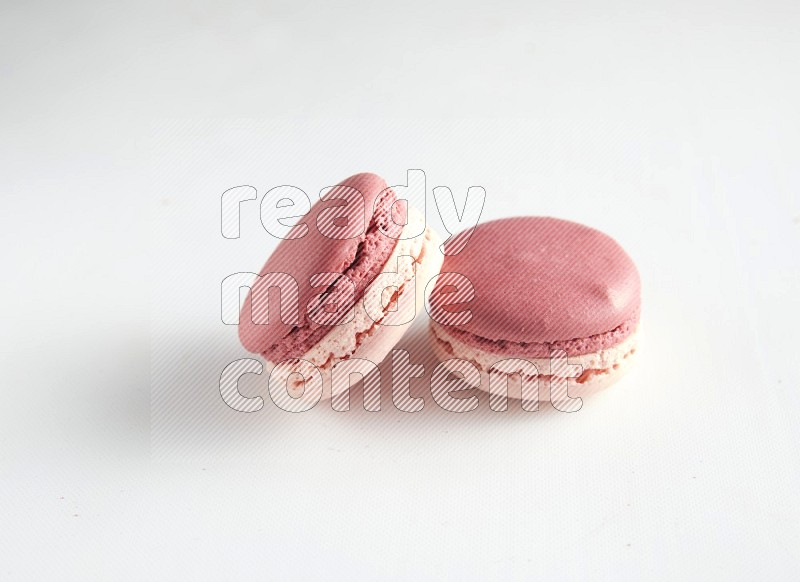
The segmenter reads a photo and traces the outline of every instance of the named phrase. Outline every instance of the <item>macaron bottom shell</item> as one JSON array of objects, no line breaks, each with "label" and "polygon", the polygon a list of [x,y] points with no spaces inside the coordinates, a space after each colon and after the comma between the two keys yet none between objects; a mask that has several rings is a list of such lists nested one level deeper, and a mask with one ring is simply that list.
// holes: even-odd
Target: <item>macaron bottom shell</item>
[{"label": "macaron bottom shell", "polygon": [[[551,401],[551,359],[538,357],[528,358],[505,354],[496,350],[485,350],[466,344],[447,332],[447,327],[432,321],[429,328],[429,342],[436,357],[447,366],[448,362],[454,360],[465,360],[474,365],[480,372],[480,384],[466,384],[490,393],[490,382],[494,376],[496,383],[502,375],[503,386],[507,385],[507,396],[512,399],[523,400],[522,383],[519,378],[504,379],[511,376],[522,374],[532,370],[537,374],[538,384],[538,400],[542,402]],[[589,396],[606,388],[618,381],[629,371],[635,361],[641,345],[641,325],[636,330],[615,346],[596,352],[574,356],[567,353],[567,363],[571,366],[580,366],[580,369],[574,368],[575,377],[567,377],[568,396],[572,398]],[[532,364],[535,368],[520,365],[515,368],[519,374],[498,371],[498,363],[508,361],[513,358]],[[532,376],[526,375],[526,379],[530,380]]]}]

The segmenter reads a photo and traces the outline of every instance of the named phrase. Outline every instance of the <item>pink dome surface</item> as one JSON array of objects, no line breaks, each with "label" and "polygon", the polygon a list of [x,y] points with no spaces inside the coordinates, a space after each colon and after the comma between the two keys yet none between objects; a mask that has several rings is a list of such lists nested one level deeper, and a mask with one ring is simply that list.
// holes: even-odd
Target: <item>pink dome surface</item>
[{"label": "pink dome surface", "polygon": [[[278,362],[286,358],[300,357],[331,330],[331,326],[314,322],[308,315],[309,300],[314,305],[315,298],[325,290],[325,285],[313,287],[309,278],[318,273],[338,273],[346,275],[355,285],[354,300],[358,300],[371,280],[381,271],[391,253],[402,230],[402,221],[395,212],[395,221],[389,219],[396,195],[378,175],[366,173],[353,176],[341,182],[325,200],[318,201],[300,221],[308,227],[308,233],[301,238],[282,240],[261,270],[259,274],[284,273],[292,276],[298,284],[298,297],[289,297],[290,302],[299,306],[296,322],[285,323],[280,316],[279,294],[271,290],[268,300],[269,323],[254,323],[250,315],[254,297],[266,297],[265,290],[269,285],[263,281],[254,284],[242,309],[239,326],[240,341],[248,351],[261,354],[270,361]],[[340,235],[356,233],[355,237],[345,239],[326,237],[317,225],[329,234],[335,231]],[[363,205],[352,189],[358,190],[363,198]],[[354,302],[336,310],[346,312]],[[389,237],[380,230],[388,231]]]},{"label": "pink dome surface", "polygon": [[[530,344],[559,344],[553,347],[566,349],[570,353],[588,353],[618,343],[635,330],[640,310],[640,278],[633,261],[614,239],[594,229],[573,222],[547,217],[518,217],[498,220],[478,225],[465,248],[457,255],[445,257],[442,272],[457,272],[467,277],[476,289],[474,298],[459,309],[469,308],[472,312],[471,321],[460,325],[443,327],[445,331],[484,348],[495,342],[523,344],[511,350],[521,353],[530,351]],[[439,300],[437,284],[431,299],[432,303]]]}]

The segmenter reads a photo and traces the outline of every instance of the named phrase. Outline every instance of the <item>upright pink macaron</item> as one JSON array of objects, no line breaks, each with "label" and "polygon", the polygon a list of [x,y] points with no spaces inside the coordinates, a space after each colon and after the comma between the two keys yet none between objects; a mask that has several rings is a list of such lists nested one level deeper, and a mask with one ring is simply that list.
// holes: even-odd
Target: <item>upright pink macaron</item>
[{"label": "upright pink macaron", "polygon": [[[637,348],[640,311],[640,278],[634,262],[614,239],[592,228],[569,221],[546,217],[519,217],[498,220],[478,225],[462,252],[445,258],[441,273],[430,299],[433,315],[430,330],[434,350],[441,360],[457,358],[471,361],[482,373],[481,387],[488,390],[491,373],[499,370],[498,362],[516,359],[534,363],[546,399],[549,380],[562,372],[551,368],[551,354],[563,351],[577,376],[569,381],[571,393],[584,394],[610,384],[626,370]],[[511,387],[508,395],[519,398],[519,391]],[[529,368],[516,370],[523,375]]]},{"label": "upright pink macaron", "polygon": [[[330,396],[330,371],[339,362],[353,357],[379,363],[403,334],[422,305],[425,286],[429,278],[437,273],[442,261],[438,237],[425,226],[424,217],[411,206],[398,204],[395,192],[378,175],[365,173],[353,176],[341,182],[314,204],[266,261],[243,306],[239,326],[240,341],[247,350],[261,355],[270,370],[282,362],[283,378],[289,382],[289,393],[293,398],[303,393],[303,382],[325,380],[324,395]],[[309,377],[317,372],[321,372],[321,378]]]}]

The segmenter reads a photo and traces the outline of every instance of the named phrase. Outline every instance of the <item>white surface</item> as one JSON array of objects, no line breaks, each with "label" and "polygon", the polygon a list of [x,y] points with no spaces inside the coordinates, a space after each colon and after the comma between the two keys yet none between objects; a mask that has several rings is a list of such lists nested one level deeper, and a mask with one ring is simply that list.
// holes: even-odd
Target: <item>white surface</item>
[{"label": "white surface", "polygon": [[[4,400],[0,411],[0,578],[5,579],[507,579],[790,579],[800,568],[800,375],[796,364],[800,234],[799,13],[794,2],[692,2],[521,5],[397,4],[373,8],[193,3],[135,9],[99,3],[20,3],[0,8],[0,154],[3,285],[0,333]],[[550,214],[588,223],[616,237],[637,261],[644,280],[647,347],[631,376],[573,413],[492,413],[486,404],[466,415],[438,412],[430,398],[420,414],[335,412],[320,407],[298,416],[277,410],[268,399],[262,412],[247,416],[224,409],[215,384],[224,359],[242,356],[233,329],[219,323],[218,284],[227,273],[259,269],[271,245],[252,212],[242,218],[243,238],[230,242],[219,235],[219,195],[232,185],[253,184],[260,192],[286,182],[314,191],[359,170],[374,171],[399,184],[408,168],[425,169],[429,187],[446,184],[460,197],[475,183],[487,188],[486,218],[523,213]],[[176,348],[166,372],[181,405],[152,421],[173,431],[151,431],[151,356],[160,362],[165,344]]]}]

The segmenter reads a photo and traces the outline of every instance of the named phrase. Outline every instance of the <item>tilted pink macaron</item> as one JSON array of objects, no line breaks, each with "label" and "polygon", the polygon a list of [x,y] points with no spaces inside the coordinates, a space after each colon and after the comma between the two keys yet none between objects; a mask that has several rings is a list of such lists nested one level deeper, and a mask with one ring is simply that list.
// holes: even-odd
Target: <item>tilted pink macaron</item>
[{"label": "tilted pink macaron", "polygon": [[[549,379],[561,370],[550,370],[551,354],[563,349],[569,364],[581,366],[580,374],[568,381],[570,395],[584,395],[610,384],[625,372],[637,349],[640,312],[640,278],[634,262],[615,240],[599,231],[577,223],[549,217],[516,217],[478,224],[461,253],[445,257],[441,275],[431,295],[432,315],[439,314],[431,321],[430,334],[434,351],[442,361],[457,358],[472,362],[481,372],[481,388],[488,390],[490,371],[498,362],[512,358],[529,361],[537,367],[540,384],[540,399],[548,399]],[[519,385],[511,383],[508,396],[520,398]],[[446,273],[457,273],[468,279],[474,289],[473,297],[464,279]]]},{"label": "tilted pink macaron", "polygon": [[[304,392],[303,379],[296,372],[303,374],[306,382],[324,380],[323,397],[331,397],[330,371],[340,361],[357,358],[379,364],[403,334],[423,305],[423,295],[427,281],[437,273],[441,264],[440,240],[425,224],[425,218],[410,205],[397,203],[396,193],[378,175],[363,173],[342,181],[313,206],[269,257],[252,287],[242,309],[239,326],[240,341],[247,350],[262,355],[269,372],[282,361],[282,379],[288,382],[288,392],[294,399]],[[309,366],[302,367],[301,360],[314,365],[322,378],[308,378]],[[280,287],[280,294],[269,290],[276,286]]]}]

